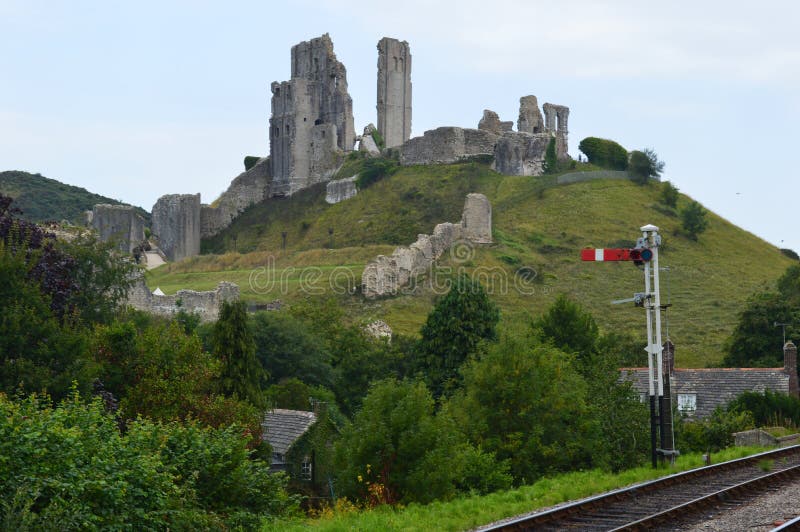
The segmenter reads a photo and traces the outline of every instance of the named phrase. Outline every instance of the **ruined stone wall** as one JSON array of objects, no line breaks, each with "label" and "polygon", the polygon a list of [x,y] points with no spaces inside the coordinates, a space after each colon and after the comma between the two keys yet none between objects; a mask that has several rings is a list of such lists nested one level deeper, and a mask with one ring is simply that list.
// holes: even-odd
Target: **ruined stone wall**
[{"label": "ruined stone wall", "polygon": [[325,201],[330,204],[335,204],[348,199],[357,195],[357,190],[355,182],[357,178],[357,174],[348,178],[329,181],[326,186],[326,196]]},{"label": "ruined stone wall", "polygon": [[535,134],[544,132],[544,125],[542,115],[538,105],[537,97],[533,95],[520,97],[520,107],[517,128],[518,132]]},{"label": "ruined stone wall", "polygon": [[538,176],[544,173],[544,161],[547,147],[552,137],[549,133],[539,133],[535,134],[516,132],[506,132],[497,142],[495,147],[493,168],[498,172],[508,175]]},{"label": "ruined stone wall", "polygon": [[249,170],[242,173],[233,180],[228,188],[218,199],[213,206],[207,205],[202,205],[200,215],[200,232],[202,239],[215,235],[230,225],[233,220],[248,207],[258,203],[269,197],[271,179],[269,158],[262,158]]},{"label": "ruined stone wall", "polygon": [[489,131],[454,127],[442,127],[427,131],[420,137],[411,138],[401,147],[400,154],[401,165],[430,164],[442,164],[453,163],[472,156],[483,155],[493,155],[498,135]]},{"label": "ruined stone wall", "polygon": [[284,196],[330,178],[341,163],[341,152],[352,151],[355,141],[355,132],[352,110],[352,100],[347,91],[346,68],[336,59],[330,37],[326,34],[321,37],[300,43],[291,49],[291,80],[272,83],[271,88],[270,149],[273,179],[270,191],[270,196]]},{"label": "ruined stone wall", "polygon": [[386,148],[398,147],[410,138],[411,130],[412,104],[411,63],[412,59],[408,42],[386,37],[379,41],[377,47],[379,52],[378,59],[377,100],[378,130],[384,141]]},{"label": "ruined stone wall", "polygon": [[505,132],[512,131],[513,127],[513,121],[500,121],[499,116],[496,112],[489,110],[484,110],[483,115],[478,124],[478,129],[481,130],[489,131],[498,135],[501,135]]},{"label": "ruined stone wall", "polygon": [[219,316],[219,311],[223,302],[230,302],[239,299],[239,288],[236,284],[227,282],[220,282],[215,290],[207,291],[180,290],[174,295],[154,295],[147,286],[143,277],[139,277],[134,283],[128,293],[127,305],[139,310],[160,316],[171,317],[182,310],[192,314],[198,314],[202,322],[216,321]]},{"label": "ruined stone wall", "polygon": [[159,246],[169,260],[176,261],[199,254],[200,248],[200,214],[201,210],[200,199],[200,194],[175,194],[160,197],[152,209],[151,215],[153,236],[158,240]]},{"label": "ruined stone wall", "polygon": [[362,275],[362,293],[369,299],[396,294],[404,287],[409,285],[414,278],[427,271],[438,258],[458,241],[463,240],[476,244],[484,244],[491,243],[491,205],[484,194],[467,194],[461,223],[444,223],[436,225],[431,235],[418,235],[417,241],[407,247],[397,247],[391,256],[380,255],[366,265]]},{"label": "ruined stone wall", "polygon": [[130,206],[103,204],[98,204],[93,207],[90,218],[92,227],[97,231],[99,239],[104,242],[112,241],[116,243],[117,249],[124,253],[132,253],[134,248],[143,242],[145,238],[144,231],[144,220],[136,212],[134,207]]},{"label": "ruined stone wall", "polygon": [[562,160],[568,158],[568,128],[569,108],[565,106],[546,103],[543,106],[545,118],[545,131],[556,136],[556,149],[557,157]]}]

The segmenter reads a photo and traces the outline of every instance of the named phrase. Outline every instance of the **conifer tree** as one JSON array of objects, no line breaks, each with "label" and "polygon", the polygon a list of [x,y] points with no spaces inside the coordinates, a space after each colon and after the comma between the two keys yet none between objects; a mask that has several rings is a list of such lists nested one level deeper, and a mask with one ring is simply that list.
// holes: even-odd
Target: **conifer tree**
[{"label": "conifer tree", "polygon": [[249,325],[245,305],[241,300],[230,303],[226,302],[221,307],[219,319],[214,327],[212,342],[213,350],[222,362],[222,372],[220,378],[220,384],[221,392],[229,396],[234,396],[247,401],[258,407],[265,406],[261,386],[264,371],[256,356],[256,347]]}]

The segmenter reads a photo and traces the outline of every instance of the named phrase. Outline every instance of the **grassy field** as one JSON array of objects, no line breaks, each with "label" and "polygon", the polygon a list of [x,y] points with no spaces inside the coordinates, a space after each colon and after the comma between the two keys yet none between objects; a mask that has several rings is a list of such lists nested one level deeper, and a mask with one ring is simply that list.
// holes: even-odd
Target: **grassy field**
[{"label": "grassy field", "polygon": [[[272,522],[263,530],[286,531],[316,530],[323,532],[389,530],[398,531],[427,530],[456,531],[467,530],[499,520],[570,501],[703,466],[700,454],[688,454],[678,458],[674,466],[655,469],[643,467],[614,474],[594,470],[569,473],[539,480],[535,484],[484,496],[466,497],[447,502],[438,502],[428,505],[413,504],[403,508],[380,507],[362,511],[340,504],[337,511],[328,511],[318,518],[278,522]],[[727,449],[713,456],[715,463],[734,459],[761,452],[767,449],[738,447]]]},{"label": "grassy field", "polygon": [[[416,335],[447,278],[460,271],[479,277],[502,310],[504,321],[527,319],[544,311],[559,293],[566,293],[589,309],[604,330],[621,330],[644,336],[644,312],[632,305],[609,305],[612,300],[630,297],[643,289],[643,273],[630,263],[582,263],[579,259],[580,248],[633,246],[641,225],[652,223],[660,227],[664,240],[661,255],[663,299],[672,304],[668,314],[668,332],[676,347],[677,365],[685,367],[714,366],[722,360],[724,345],[748,296],[772,284],[792,261],[771,245],[710,212],[708,230],[695,241],[681,234],[679,216],[658,203],[659,183],[641,186],[625,180],[599,180],[558,186],[552,177],[501,176],[479,162],[453,165],[408,167],[360,192],[356,197],[335,205],[325,204],[323,186],[305,190],[290,198],[269,200],[247,210],[225,232],[203,243],[204,255],[149,272],[149,284],[170,293],[181,288],[210,289],[223,279],[239,283],[244,300],[264,302],[280,299],[289,304],[297,298],[324,293],[335,294],[354,319],[382,318],[397,332]],[[377,254],[390,254],[395,245],[410,245],[419,233],[430,233],[437,222],[459,221],[466,193],[484,192],[493,204],[494,244],[472,250],[459,245],[406,295],[370,302],[350,289],[359,286],[362,267]],[[681,195],[678,209],[691,200]],[[282,247],[282,231],[287,234],[285,251]],[[776,349],[780,349],[781,337],[776,334]]]}]

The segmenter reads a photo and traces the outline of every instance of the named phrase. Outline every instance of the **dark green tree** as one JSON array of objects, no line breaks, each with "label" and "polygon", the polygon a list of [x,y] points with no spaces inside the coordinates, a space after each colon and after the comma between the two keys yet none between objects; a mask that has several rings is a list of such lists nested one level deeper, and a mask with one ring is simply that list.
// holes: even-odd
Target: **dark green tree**
[{"label": "dark green tree", "polygon": [[554,137],[549,140],[546,150],[543,168],[545,174],[552,174],[557,172],[558,168],[558,162],[556,150],[556,144]]},{"label": "dark green tree", "polygon": [[611,140],[593,137],[588,137],[579,142],[579,150],[587,156],[589,162],[598,166],[614,170],[626,170],[628,167],[628,153],[621,145]]},{"label": "dark green tree", "polygon": [[677,201],[679,197],[679,193],[678,188],[668,181],[664,181],[661,187],[660,198],[660,202],[665,205],[672,208],[677,208]]},{"label": "dark green tree", "polygon": [[261,386],[264,381],[264,371],[256,356],[256,346],[249,326],[247,313],[245,304],[241,301],[223,302],[218,320],[214,327],[212,342],[213,352],[222,360],[222,369],[220,377],[220,389],[225,395],[237,397],[259,407],[265,405]]},{"label": "dark green tree", "polygon": [[663,171],[665,163],[659,160],[654,150],[648,148],[642,151],[636,150],[631,152],[628,167],[629,172],[633,181],[642,184],[646,184],[650,179],[659,177]]},{"label": "dark green tree", "polygon": [[572,356],[549,345],[543,345],[529,334],[505,334],[497,343],[490,345],[480,359],[472,358],[463,368],[464,386],[451,400],[450,408],[459,425],[465,428],[472,442],[479,447],[496,454],[498,459],[510,461],[515,484],[529,483],[545,474],[591,466],[598,423],[591,418],[587,400],[587,385],[574,367]]},{"label": "dark green tree", "polygon": [[557,348],[570,353],[575,353],[581,366],[587,363],[596,350],[596,345],[600,336],[598,327],[592,315],[562,293],[541,317],[533,322],[533,326],[543,340],[551,342]]},{"label": "dark green tree", "polygon": [[707,228],[709,223],[706,217],[707,212],[698,202],[694,201],[680,211],[680,216],[684,232],[692,239],[696,241],[699,234],[703,233]]},{"label": "dark green tree", "polygon": [[465,275],[460,275],[446,296],[436,303],[421,331],[421,337],[416,354],[417,360],[416,369],[424,375],[433,393],[437,397],[457,387],[460,380],[458,370],[470,354],[474,353],[481,340],[496,340],[496,327],[500,316],[499,309],[489,298],[478,281],[471,279]]},{"label": "dark green tree", "polygon": [[446,409],[435,412],[435,401],[423,383],[389,379],[373,384],[351,426],[346,427],[336,447],[336,460],[339,472],[338,484],[343,494],[374,504],[404,502],[428,502],[438,499],[448,499],[460,492],[476,491],[482,493],[506,487],[510,484],[506,463],[496,463],[493,456],[483,452],[469,444],[465,436]]}]

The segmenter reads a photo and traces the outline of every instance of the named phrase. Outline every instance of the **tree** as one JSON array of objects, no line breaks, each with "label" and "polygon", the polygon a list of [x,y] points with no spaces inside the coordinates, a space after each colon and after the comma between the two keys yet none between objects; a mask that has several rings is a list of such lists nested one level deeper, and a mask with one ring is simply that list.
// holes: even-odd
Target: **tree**
[{"label": "tree", "polygon": [[661,203],[669,207],[673,208],[677,208],[677,201],[679,197],[679,193],[678,188],[668,181],[663,181],[661,188],[660,199]]},{"label": "tree", "polygon": [[317,335],[315,331],[297,318],[282,312],[258,312],[252,318],[253,339],[256,347],[256,356],[272,383],[276,383],[288,378],[297,378],[310,385],[330,387],[333,382],[331,362],[331,354],[324,340]]},{"label": "tree", "polygon": [[541,338],[552,343],[557,348],[570,353],[575,353],[581,366],[587,362],[595,351],[598,340],[600,336],[598,327],[592,315],[564,294],[560,294],[546,312],[538,319],[534,321],[533,326],[538,331]]},{"label": "tree", "polygon": [[461,274],[447,294],[434,306],[422,328],[417,357],[417,370],[425,375],[432,391],[436,397],[457,387],[459,383],[458,369],[482,340],[496,340],[496,327],[500,316],[498,308],[488,297],[479,282]]},{"label": "tree", "polygon": [[587,137],[582,140],[579,145],[579,149],[587,156],[589,162],[598,166],[614,170],[626,170],[628,167],[628,153],[621,145],[611,140],[593,137]]},{"label": "tree", "polygon": [[256,356],[256,346],[249,326],[246,308],[243,302],[238,300],[233,302],[224,302],[220,310],[219,318],[214,327],[212,339],[213,352],[222,360],[222,370],[220,378],[220,388],[225,395],[237,397],[259,407],[264,406],[264,399],[261,387],[265,379],[263,369]]},{"label": "tree", "polygon": [[509,460],[515,484],[529,483],[545,474],[591,466],[597,423],[591,419],[587,399],[587,385],[574,368],[572,356],[551,346],[542,344],[529,334],[505,334],[498,343],[490,345],[480,359],[470,359],[463,368],[464,386],[451,400],[450,408],[459,425],[464,427],[474,445],[496,454],[498,460]]},{"label": "tree", "polygon": [[647,148],[642,151],[635,150],[631,152],[628,167],[629,172],[633,181],[642,184],[646,184],[650,179],[659,177],[663,171],[665,163],[659,160],[656,153],[651,149]]},{"label": "tree", "polygon": [[556,148],[555,138],[553,136],[549,141],[546,149],[544,162],[543,169],[545,174],[552,174],[557,171],[558,163]]},{"label": "tree", "polygon": [[697,240],[699,234],[703,233],[707,228],[709,223],[706,218],[707,212],[698,202],[694,201],[680,211],[680,216],[683,229],[692,240]]},{"label": "tree", "polygon": [[507,465],[495,463],[493,457],[471,446],[446,410],[434,413],[435,401],[423,383],[389,379],[373,385],[350,426],[346,427],[336,447],[336,460],[338,467],[338,487],[343,494],[365,500],[371,504],[421,502],[451,498],[458,493],[473,490],[483,493],[508,486],[510,479],[505,471]]}]

